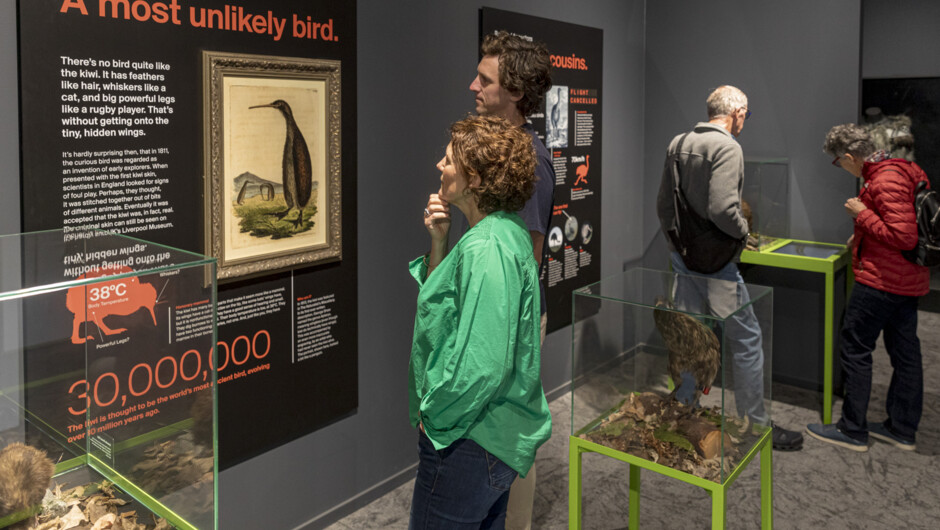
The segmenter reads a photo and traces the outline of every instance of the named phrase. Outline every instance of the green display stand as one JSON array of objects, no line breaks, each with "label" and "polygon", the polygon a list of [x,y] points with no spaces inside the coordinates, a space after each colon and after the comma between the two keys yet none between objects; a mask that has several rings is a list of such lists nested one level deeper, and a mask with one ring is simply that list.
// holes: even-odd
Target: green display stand
[{"label": "green display stand", "polygon": [[851,270],[851,254],[845,245],[814,242],[789,239],[778,239],[763,247],[760,251],[744,250],[740,258],[741,263],[820,273],[825,276],[825,288],[823,368],[823,407],[822,416],[824,425],[832,422],[833,366],[833,355],[835,336],[835,318],[834,314],[835,282],[836,273],[844,267],[847,268],[846,279],[846,292],[847,296],[853,282],[853,276]]},{"label": "green display stand", "polygon": [[760,453],[761,493],[761,529],[768,530],[773,528],[772,491],[772,458],[771,429],[767,429],[760,439],[722,483],[714,482],[588,441],[572,435],[569,441],[569,529],[580,530],[582,510],[582,454],[589,452],[595,452],[630,464],[629,481],[629,529],[634,530],[639,528],[640,504],[640,475],[643,468],[705,489],[712,498],[712,529],[724,529],[726,525],[726,497],[728,489],[757,453]]}]

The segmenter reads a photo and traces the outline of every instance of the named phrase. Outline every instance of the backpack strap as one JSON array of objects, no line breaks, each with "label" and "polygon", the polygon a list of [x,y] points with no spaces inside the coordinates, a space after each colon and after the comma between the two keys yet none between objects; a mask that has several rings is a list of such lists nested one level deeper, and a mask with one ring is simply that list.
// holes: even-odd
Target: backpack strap
[{"label": "backpack strap", "polygon": [[677,232],[681,232],[680,219],[680,208],[686,208],[687,202],[681,189],[680,168],[679,157],[683,143],[686,138],[692,132],[688,132],[681,136],[675,150],[672,170],[673,176],[673,186],[674,218],[675,228]]},{"label": "backpack strap", "polygon": [[672,154],[673,158],[671,170],[672,170],[672,208],[673,214],[671,227],[665,227],[666,237],[671,241],[673,246],[679,254],[685,255],[686,251],[679,236],[682,230],[682,223],[680,219],[688,206],[684,196],[680,185],[679,172],[679,155],[682,151],[682,144],[691,132],[687,132],[679,138],[679,142],[676,146],[676,151]]},{"label": "backpack strap", "polygon": [[685,139],[690,133],[689,131],[680,137],[680,138],[676,148],[675,154],[673,178],[674,182],[674,189],[681,191],[680,186],[680,180],[679,176],[680,172],[679,161],[679,154],[681,153],[681,149]]}]

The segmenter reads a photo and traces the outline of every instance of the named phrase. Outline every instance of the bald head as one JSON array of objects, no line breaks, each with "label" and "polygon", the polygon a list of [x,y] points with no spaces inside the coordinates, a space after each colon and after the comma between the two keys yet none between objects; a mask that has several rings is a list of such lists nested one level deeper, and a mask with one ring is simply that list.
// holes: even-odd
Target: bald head
[{"label": "bald head", "polygon": [[746,95],[739,89],[730,85],[724,85],[715,89],[708,97],[706,102],[708,115],[709,120],[718,117],[731,115],[736,109],[745,108],[749,105]]}]

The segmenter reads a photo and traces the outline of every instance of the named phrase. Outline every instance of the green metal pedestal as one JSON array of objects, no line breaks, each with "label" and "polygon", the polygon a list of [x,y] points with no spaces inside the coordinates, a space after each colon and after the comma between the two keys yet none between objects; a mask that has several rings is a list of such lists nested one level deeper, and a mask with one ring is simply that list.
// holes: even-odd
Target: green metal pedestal
[{"label": "green metal pedestal", "polygon": [[[742,263],[821,273],[825,275],[825,283],[823,385],[823,406],[822,417],[824,425],[832,423],[833,365],[834,335],[835,318],[833,314],[835,292],[835,274],[844,267],[847,267],[846,282],[846,298],[853,283],[853,278],[851,266],[851,254],[845,245],[823,243],[786,239],[780,239],[758,251],[743,250],[740,259]],[[822,247],[831,247],[839,250],[827,258],[779,253],[775,252],[792,243]]]},{"label": "green metal pedestal", "polygon": [[629,464],[629,529],[634,530],[639,529],[640,503],[640,479],[641,469],[646,469],[705,489],[712,498],[712,529],[725,529],[726,497],[727,490],[757,453],[760,452],[761,494],[761,529],[767,530],[773,529],[772,492],[772,453],[771,432],[769,428],[721,484],[686,473],[573,436],[569,439],[569,530],[581,530],[582,502],[582,453],[595,452]]}]

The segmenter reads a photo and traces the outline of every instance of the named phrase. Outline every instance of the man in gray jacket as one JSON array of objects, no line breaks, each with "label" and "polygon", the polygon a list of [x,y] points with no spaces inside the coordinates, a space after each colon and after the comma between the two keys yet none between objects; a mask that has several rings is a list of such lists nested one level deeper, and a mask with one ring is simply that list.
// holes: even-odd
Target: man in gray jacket
[{"label": "man in gray jacket", "polygon": [[[742,211],[744,165],[743,151],[735,138],[740,134],[750,113],[746,95],[736,87],[725,85],[714,90],[707,98],[708,121],[698,123],[691,132],[674,137],[667,150],[666,164],[657,200],[657,211],[664,235],[675,223],[674,183],[672,166],[677,163],[680,187],[690,208],[701,217],[713,222],[712,230],[718,230],[741,242],[739,249],[717,272],[706,274],[690,270],[667,236],[673,271],[678,273],[674,299],[679,309],[703,307],[719,318],[726,318],[738,307],[747,303],[748,295],[736,263],[749,229]],[[769,425],[769,418],[764,406],[762,337],[759,324],[751,307],[732,315],[725,329],[735,383],[735,401],[738,414],[760,424]],[[795,450],[802,448],[803,439],[800,433],[774,426],[772,437],[774,449]],[[679,400],[688,400],[697,390],[694,380],[683,375],[682,381],[675,381]],[[707,282],[708,277],[733,283]]]}]

